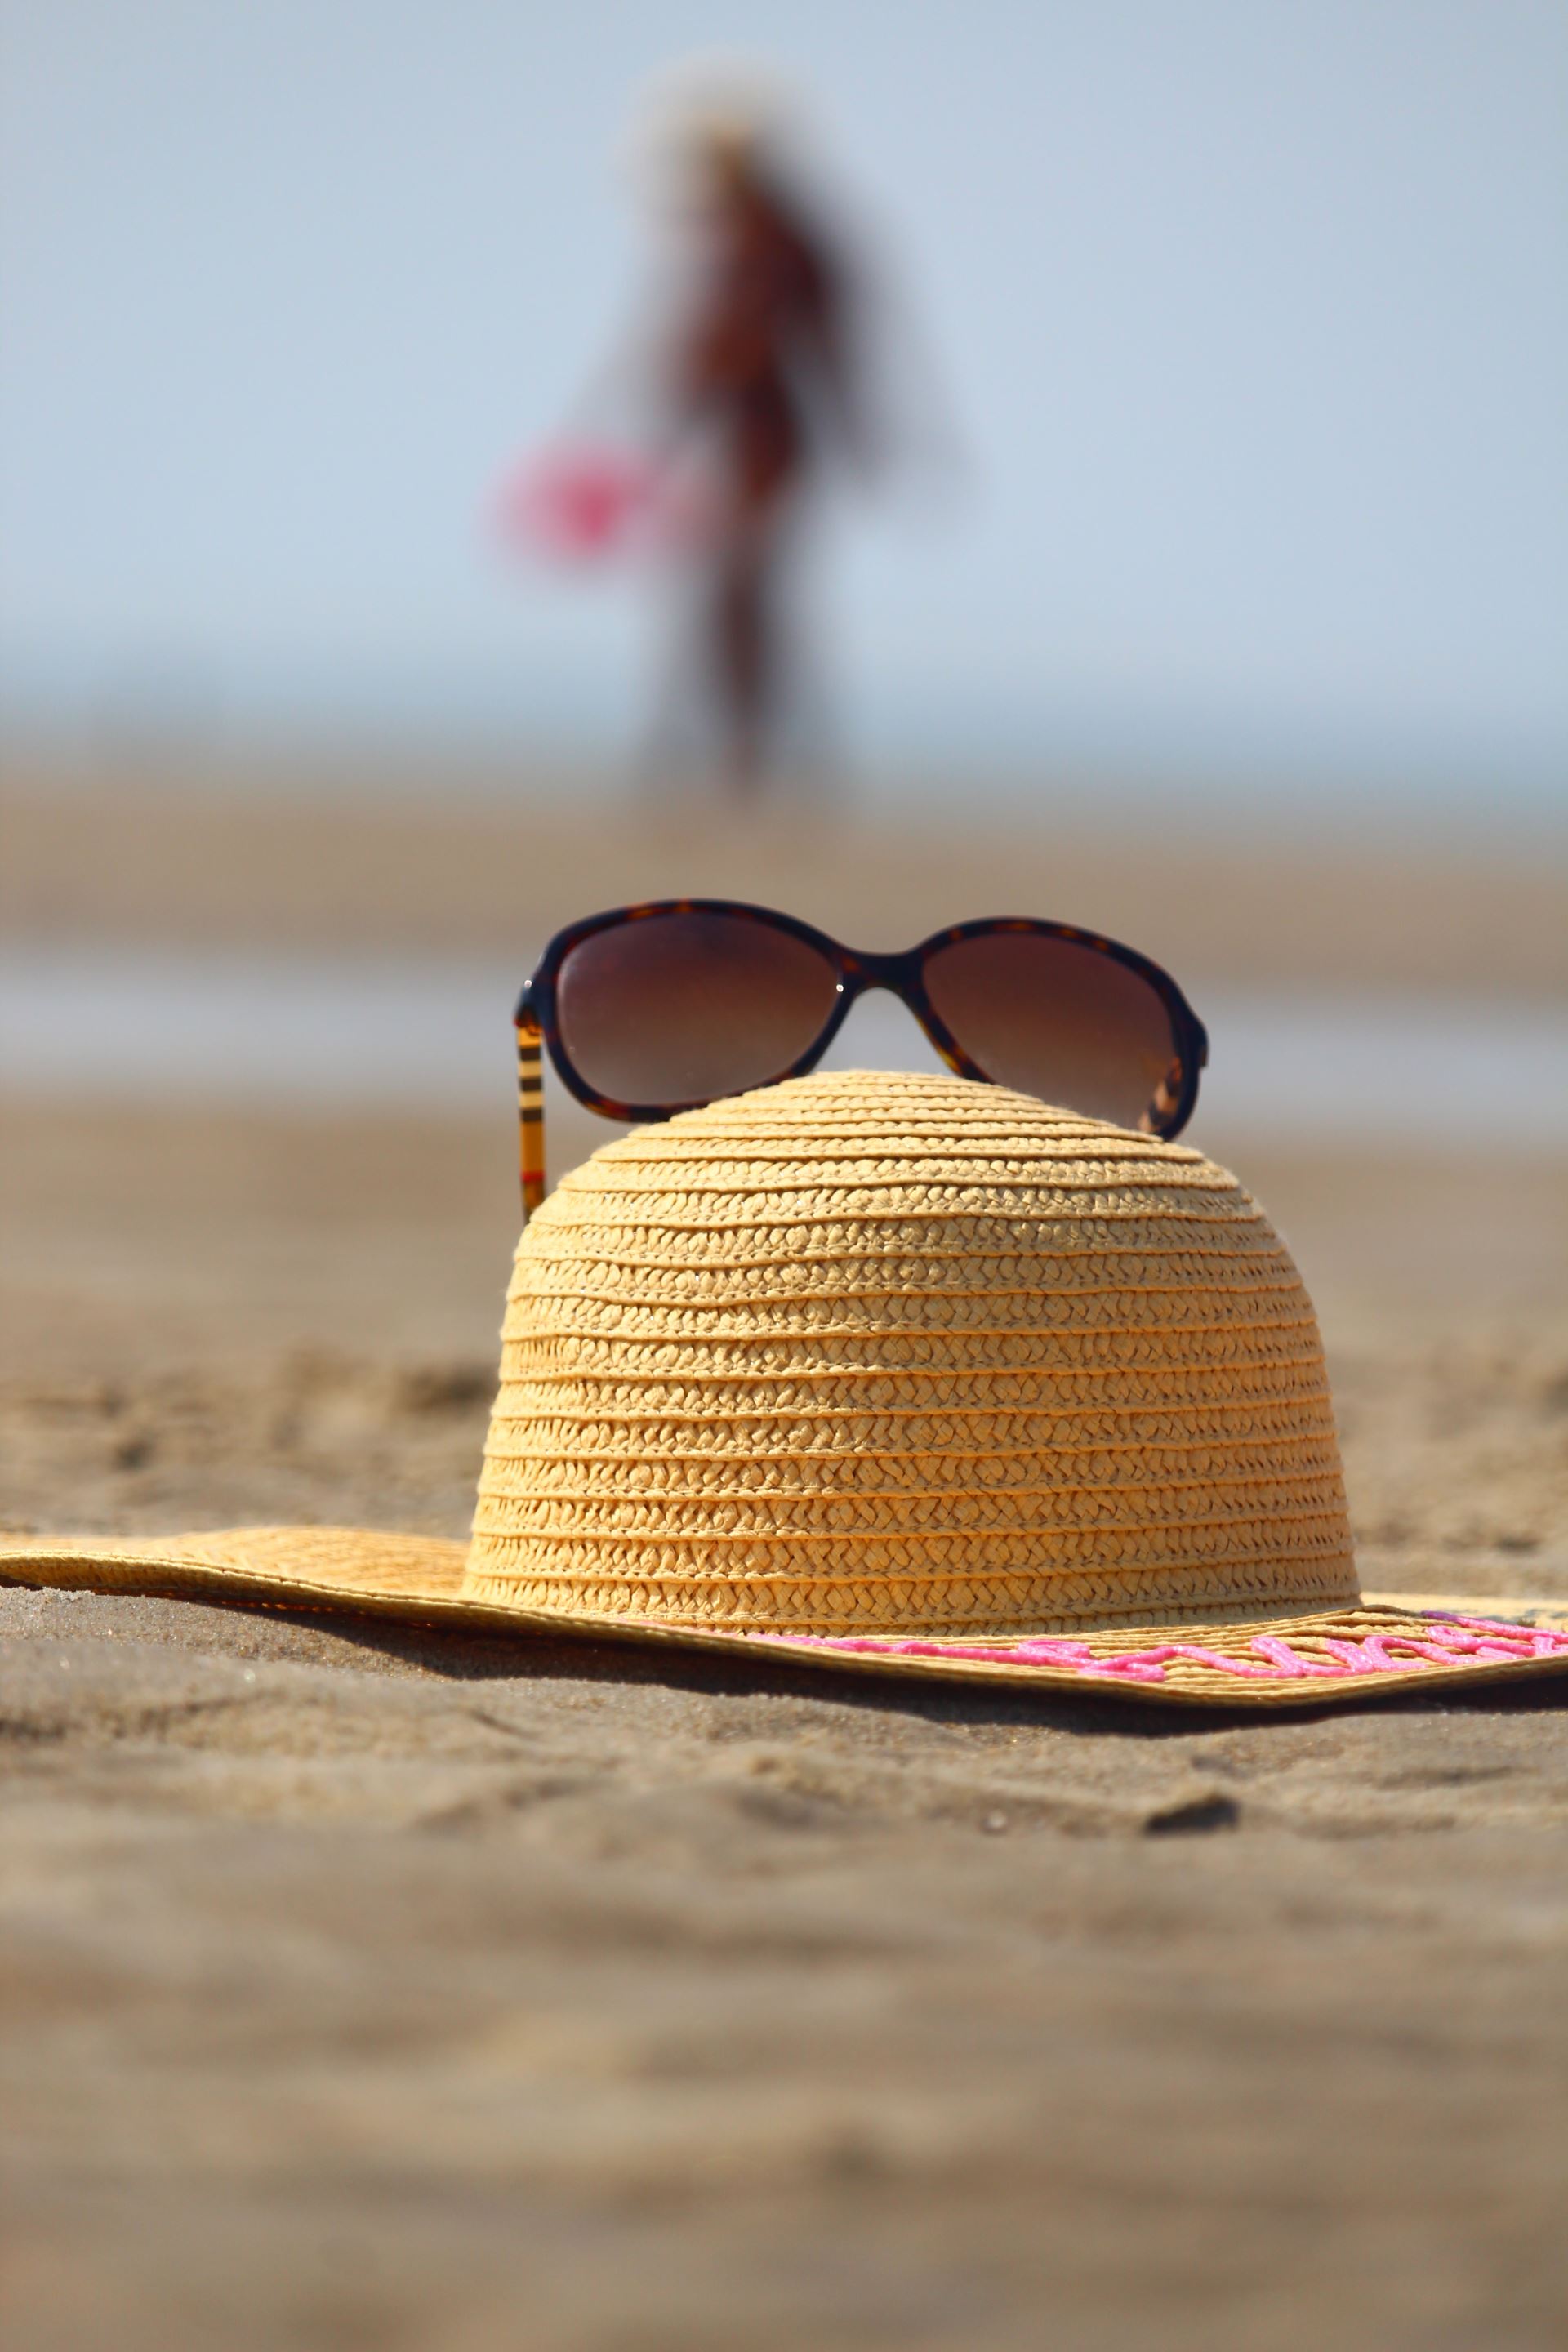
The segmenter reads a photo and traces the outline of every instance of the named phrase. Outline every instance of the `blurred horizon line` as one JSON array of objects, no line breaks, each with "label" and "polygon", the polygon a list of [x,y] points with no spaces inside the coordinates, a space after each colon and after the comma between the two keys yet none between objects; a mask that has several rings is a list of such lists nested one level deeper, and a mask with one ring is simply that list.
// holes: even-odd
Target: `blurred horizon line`
[{"label": "blurred horizon line", "polygon": [[[1508,741],[1491,732],[1306,711],[1293,719],[1148,703],[1113,712],[1098,695],[1047,708],[1014,697],[882,687],[858,697],[856,723],[836,725],[827,756],[811,763],[806,779],[813,807],[900,800],[935,813],[957,784],[996,815],[1037,797],[1133,812],[1178,796],[1193,814],[1252,814],[1271,825],[1309,814],[1402,820],[1419,811],[1455,831],[1501,825],[1552,835],[1568,831],[1568,746],[1530,731]],[[369,782],[398,793],[434,788],[438,766],[479,799],[558,786],[617,797],[651,785],[635,720],[635,680],[586,682],[478,665],[467,671],[368,667],[356,677],[334,663],[330,679],[298,667],[264,684],[220,682],[206,667],[153,663],[113,678],[69,678],[12,664],[0,688],[0,762],[46,767],[58,777],[159,766],[183,779],[258,789]],[[779,806],[797,789],[788,779],[762,800]]]}]

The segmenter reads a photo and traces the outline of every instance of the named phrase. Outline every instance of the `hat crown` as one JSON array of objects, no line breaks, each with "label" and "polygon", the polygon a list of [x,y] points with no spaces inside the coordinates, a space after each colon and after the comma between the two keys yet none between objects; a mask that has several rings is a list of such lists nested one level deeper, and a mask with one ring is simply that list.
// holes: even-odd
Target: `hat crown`
[{"label": "hat crown", "polygon": [[1356,1597],[1340,1464],[1317,1322],[1292,1261],[1257,1205],[1231,1176],[1195,1151],[958,1077],[820,1073],[718,1103],[610,1141],[557,1187],[519,1242],[465,1589],[470,1597],[572,1615],[775,1630],[1008,1633],[1293,1615]]}]

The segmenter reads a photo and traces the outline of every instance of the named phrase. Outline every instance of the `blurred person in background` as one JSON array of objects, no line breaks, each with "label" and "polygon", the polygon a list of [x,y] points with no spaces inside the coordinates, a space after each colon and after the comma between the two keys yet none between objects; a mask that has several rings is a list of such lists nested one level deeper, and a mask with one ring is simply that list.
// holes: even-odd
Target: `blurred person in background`
[{"label": "blurred person in background", "polygon": [[734,115],[697,123],[689,133],[698,198],[692,232],[698,252],[689,291],[665,355],[661,390],[667,433],[676,448],[689,438],[700,454],[706,493],[700,600],[703,683],[713,702],[722,772],[737,793],[754,790],[784,735],[794,659],[785,583],[810,494],[836,455],[868,469],[876,457],[857,276],[833,235],[785,183],[754,120]]},{"label": "blurred person in background", "polygon": [[811,523],[834,485],[887,476],[890,459],[952,456],[906,320],[893,349],[888,273],[871,270],[825,186],[784,134],[774,98],[684,91],[652,111],[652,147],[669,251],[630,350],[599,378],[578,413],[620,420],[620,436],[575,438],[521,474],[508,494],[507,521],[532,544],[581,561],[636,551],[662,557],[661,587],[682,625],[675,679],[649,750],[656,771],[685,764],[692,740],[734,798],[748,800],[820,734],[820,683],[809,654],[801,579]]}]

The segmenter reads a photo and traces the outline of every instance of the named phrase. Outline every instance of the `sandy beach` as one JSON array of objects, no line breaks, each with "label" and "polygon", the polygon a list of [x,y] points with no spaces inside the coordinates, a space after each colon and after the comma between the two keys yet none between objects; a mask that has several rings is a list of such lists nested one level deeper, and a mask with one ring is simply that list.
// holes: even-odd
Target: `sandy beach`
[{"label": "sandy beach", "polygon": [[[1568,1685],[1247,1722],[741,1671],[577,1643],[516,1645],[258,1612],[1,1588],[0,2310],[8,2344],[464,2352],[518,2343],[584,2352],[860,2347],[1378,2347],[1378,2352],[1547,2352],[1568,2308]],[[0,1292],[0,1526],[134,1532],[298,1519],[466,1531],[515,1224],[510,1104],[484,1113],[126,1101],[8,1097]],[[1295,851],[1038,825],[1016,839],[707,824],[521,815],[500,803],[261,799],[18,777],[5,812],[0,905],[9,941],[226,942],[416,954],[525,947],[585,908],[679,886],[770,898],[878,945],[992,904],[1044,905],[1131,937],[1200,984],[1465,990],[1562,1013],[1565,891],[1560,861],[1319,841]],[[1568,1599],[1568,1160],[1522,1127],[1491,1140],[1251,1139],[1238,1171],[1289,1240],[1322,1318],[1367,1587]],[[556,1128],[556,1166],[599,1139],[585,1119]]]}]

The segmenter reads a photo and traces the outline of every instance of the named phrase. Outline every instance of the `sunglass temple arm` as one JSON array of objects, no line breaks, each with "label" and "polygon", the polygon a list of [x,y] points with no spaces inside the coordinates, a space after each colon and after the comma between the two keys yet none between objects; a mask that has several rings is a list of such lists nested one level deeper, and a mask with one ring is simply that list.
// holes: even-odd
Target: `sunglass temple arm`
[{"label": "sunglass temple arm", "polygon": [[520,1158],[522,1214],[524,1224],[544,1199],[546,1191],[544,1107],[540,1027],[529,1014],[520,1013],[516,1022]]}]

